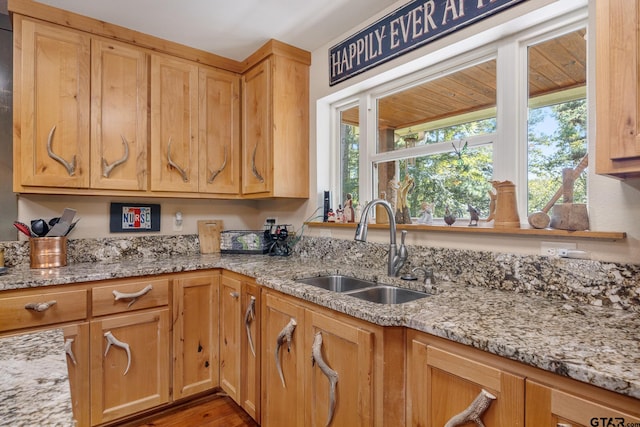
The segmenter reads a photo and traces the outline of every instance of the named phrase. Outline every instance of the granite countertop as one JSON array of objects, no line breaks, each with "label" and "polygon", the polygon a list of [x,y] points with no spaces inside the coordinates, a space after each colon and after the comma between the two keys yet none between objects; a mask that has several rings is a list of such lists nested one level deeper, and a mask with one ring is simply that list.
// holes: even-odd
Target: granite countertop
[{"label": "granite countertop", "polygon": [[421,282],[409,282],[387,276],[385,269],[363,268],[329,260],[316,260],[249,255],[198,255],[173,256],[168,258],[125,260],[111,263],[79,263],[56,269],[36,270],[23,267],[10,268],[7,274],[0,277],[0,290],[19,289],[51,285],[216,268],[222,268],[253,277],[262,285],[382,326],[404,326],[445,338],[629,396],[640,398],[640,320],[637,312],[556,300],[534,295],[457,283],[437,282],[432,296],[405,304],[385,305],[372,303],[300,283],[296,279],[309,276],[338,273],[415,289],[422,287]]},{"label": "granite countertop", "polygon": [[21,426],[52,426],[61,427],[74,425],[63,334],[60,329],[56,329],[0,338],[0,403],[0,425],[16,427]]}]

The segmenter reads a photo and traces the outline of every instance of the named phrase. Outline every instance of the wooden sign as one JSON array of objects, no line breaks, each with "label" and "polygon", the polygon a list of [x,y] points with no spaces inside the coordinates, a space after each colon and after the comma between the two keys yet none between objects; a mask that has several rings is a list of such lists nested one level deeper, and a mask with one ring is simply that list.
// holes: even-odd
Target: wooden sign
[{"label": "wooden sign", "polygon": [[340,43],[329,49],[329,85],[334,85],[428,43],[526,0],[414,0],[403,6]]}]

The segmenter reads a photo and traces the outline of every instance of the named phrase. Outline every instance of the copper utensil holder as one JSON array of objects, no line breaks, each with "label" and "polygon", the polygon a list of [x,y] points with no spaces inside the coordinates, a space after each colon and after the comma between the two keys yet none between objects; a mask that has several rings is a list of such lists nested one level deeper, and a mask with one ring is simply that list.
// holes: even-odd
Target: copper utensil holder
[{"label": "copper utensil holder", "polygon": [[65,266],[67,265],[67,237],[50,237],[30,238],[30,264],[31,268],[49,268]]}]

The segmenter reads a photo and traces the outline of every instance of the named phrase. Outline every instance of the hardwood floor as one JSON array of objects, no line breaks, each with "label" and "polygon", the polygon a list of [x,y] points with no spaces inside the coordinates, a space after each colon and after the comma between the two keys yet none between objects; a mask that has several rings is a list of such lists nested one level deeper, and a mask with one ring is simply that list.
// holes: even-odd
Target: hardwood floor
[{"label": "hardwood floor", "polygon": [[193,427],[259,427],[259,425],[234,402],[228,396],[221,394],[205,397],[176,408],[171,409],[166,412],[150,416],[143,419],[125,424],[126,427],[182,427],[186,426]]}]

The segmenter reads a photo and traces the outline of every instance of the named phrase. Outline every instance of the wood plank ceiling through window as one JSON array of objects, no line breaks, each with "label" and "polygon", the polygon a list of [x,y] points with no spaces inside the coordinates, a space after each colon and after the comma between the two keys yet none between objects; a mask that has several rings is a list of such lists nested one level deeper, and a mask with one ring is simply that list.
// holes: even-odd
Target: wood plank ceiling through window
[{"label": "wood plank ceiling through window", "polygon": [[[388,96],[379,100],[379,128],[394,129],[401,129],[495,106],[496,92],[496,61],[489,61],[452,74],[427,82]],[[584,40],[586,30],[580,30],[530,47],[529,81],[531,98],[586,85],[586,44]],[[343,122],[353,125],[358,125],[358,107],[343,112],[342,117]]]}]

